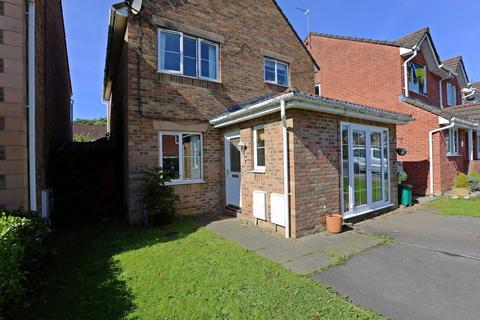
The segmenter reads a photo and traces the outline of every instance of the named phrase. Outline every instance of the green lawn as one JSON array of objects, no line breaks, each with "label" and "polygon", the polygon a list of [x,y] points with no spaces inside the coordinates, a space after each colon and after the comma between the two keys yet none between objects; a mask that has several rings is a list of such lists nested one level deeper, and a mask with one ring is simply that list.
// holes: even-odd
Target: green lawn
[{"label": "green lawn", "polygon": [[[306,277],[297,275],[278,264],[250,252],[194,223],[180,220],[168,229],[154,228],[134,228],[118,225],[89,227],[59,237],[58,251],[49,268],[40,281],[42,289],[37,290],[30,305],[16,315],[17,319],[191,319],[380,319],[379,314],[353,305],[329,290],[325,286]],[[174,239],[164,236],[167,231],[180,232]]]},{"label": "green lawn", "polygon": [[442,198],[432,202],[431,205],[439,209],[437,213],[445,215],[458,215],[465,216],[480,217],[480,198],[466,200],[464,199],[458,199]]}]

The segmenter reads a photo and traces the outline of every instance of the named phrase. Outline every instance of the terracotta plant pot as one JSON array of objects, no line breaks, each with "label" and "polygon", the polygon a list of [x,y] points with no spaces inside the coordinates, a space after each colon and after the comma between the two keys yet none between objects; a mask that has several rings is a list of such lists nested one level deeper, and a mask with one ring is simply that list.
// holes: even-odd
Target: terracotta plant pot
[{"label": "terracotta plant pot", "polygon": [[330,213],[326,215],[326,218],[327,230],[329,233],[336,234],[340,233],[342,231],[343,219],[342,215],[340,214],[334,214]]}]

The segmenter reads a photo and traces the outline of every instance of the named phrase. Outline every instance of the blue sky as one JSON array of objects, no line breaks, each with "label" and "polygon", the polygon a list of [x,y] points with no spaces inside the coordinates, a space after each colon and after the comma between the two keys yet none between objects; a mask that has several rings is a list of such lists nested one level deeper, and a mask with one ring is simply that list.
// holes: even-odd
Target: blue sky
[{"label": "blue sky", "polygon": [[[480,1],[466,0],[363,0],[279,0],[278,2],[302,38],[307,34],[306,19],[297,7],[309,8],[311,10],[310,29],[318,32],[386,40],[391,40],[429,25],[437,49],[443,59],[463,55],[470,80],[480,80],[480,20],[477,15],[480,10]],[[106,115],[106,108],[101,100],[109,11],[110,5],[120,0],[64,0],[63,3],[69,56],[75,103],[74,118],[95,118]]]}]

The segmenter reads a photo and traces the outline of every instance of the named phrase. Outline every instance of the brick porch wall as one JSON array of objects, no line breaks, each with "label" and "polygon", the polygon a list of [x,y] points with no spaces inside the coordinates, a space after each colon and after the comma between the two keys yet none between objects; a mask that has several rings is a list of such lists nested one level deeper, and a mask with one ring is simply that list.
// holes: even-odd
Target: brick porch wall
[{"label": "brick porch wall", "polygon": [[[395,126],[320,113],[295,110],[289,110],[287,114],[289,131],[290,193],[291,237],[296,238],[325,229],[325,213],[330,212],[341,212],[340,203],[340,127],[340,121],[357,123],[389,128],[390,142],[391,188],[391,202],[397,204],[396,160],[395,143],[396,139]],[[274,193],[283,194],[283,152],[282,127],[278,114],[243,123],[239,126],[241,139],[247,146],[246,157],[242,159],[242,211],[238,219],[254,224],[253,211],[253,191],[257,190],[267,192],[267,221],[258,220],[259,227],[277,234],[283,237],[285,233],[284,227],[277,227],[271,223],[270,204],[270,195]],[[253,173],[253,127],[261,124],[265,126],[266,173]],[[234,128],[229,128],[224,131],[230,131]]]}]

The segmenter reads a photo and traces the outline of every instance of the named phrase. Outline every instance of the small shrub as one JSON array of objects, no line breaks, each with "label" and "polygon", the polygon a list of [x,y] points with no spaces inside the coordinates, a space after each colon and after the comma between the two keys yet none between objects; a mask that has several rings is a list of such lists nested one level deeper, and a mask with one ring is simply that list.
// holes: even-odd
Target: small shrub
[{"label": "small shrub", "polygon": [[45,255],[47,251],[44,241],[50,232],[49,228],[34,214],[25,214],[18,212],[7,213],[3,212],[0,215],[0,315],[4,312],[7,307],[13,306],[20,301],[27,289],[27,280],[39,266],[39,262]]},{"label": "small shrub", "polygon": [[397,175],[399,185],[400,184],[404,183],[403,182],[407,181],[408,177],[407,173],[404,171],[399,171]]},{"label": "small shrub", "polygon": [[170,182],[174,177],[167,171],[157,167],[158,168],[149,169],[145,171],[142,181],[142,192],[143,194],[142,199],[149,216],[149,223],[156,225],[162,225],[171,223],[173,221],[175,213],[175,206],[179,199],[171,186],[167,186],[166,183]]},{"label": "small shrub", "polygon": [[474,170],[470,172],[468,176],[468,182],[470,191],[474,192],[476,191],[480,191],[480,176],[477,172],[477,171]]},{"label": "small shrub", "polygon": [[463,173],[460,173],[456,176],[454,186],[457,188],[468,188],[469,186],[468,179],[467,175]]}]

